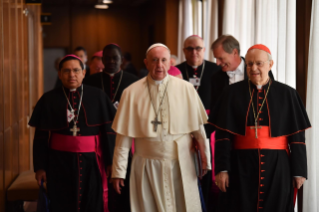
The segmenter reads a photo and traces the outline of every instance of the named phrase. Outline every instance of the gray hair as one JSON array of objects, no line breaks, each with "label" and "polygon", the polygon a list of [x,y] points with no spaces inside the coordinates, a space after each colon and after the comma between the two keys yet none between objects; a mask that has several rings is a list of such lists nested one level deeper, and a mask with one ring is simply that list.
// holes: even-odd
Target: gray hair
[{"label": "gray hair", "polygon": [[230,54],[231,53],[232,53],[234,49],[237,49],[238,53],[239,56],[240,54],[240,45],[239,43],[233,36],[229,35],[223,35],[221,36],[213,42],[211,46],[211,50],[217,49],[216,48],[220,45],[222,45],[224,51]]},{"label": "gray hair", "polygon": [[171,55],[171,59],[172,58],[176,60],[178,60],[178,57],[175,55]]}]

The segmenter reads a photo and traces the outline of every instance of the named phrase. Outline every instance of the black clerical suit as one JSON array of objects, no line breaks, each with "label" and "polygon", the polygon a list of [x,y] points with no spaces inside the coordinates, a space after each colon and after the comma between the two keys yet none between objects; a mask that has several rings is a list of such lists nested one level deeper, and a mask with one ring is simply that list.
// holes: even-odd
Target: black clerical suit
[{"label": "black clerical suit", "polygon": [[[119,102],[124,89],[130,85],[138,80],[138,77],[122,70],[120,72],[116,73],[112,76],[103,72],[92,75],[84,80],[84,84],[94,86],[103,90],[115,104]],[[109,185],[110,189],[110,212],[130,212],[129,184],[131,164],[132,157],[130,152],[128,163],[128,167],[126,177],[124,182],[125,186],[121,191],[121,195],[117,194],[112,185]]]},{"label": "black clerical suit", "polygon": [[[209,118],[209,122],[213,124],[217,129],[216,133],[215,154],[215,170],[216,174],[224,170],[228,171],[230,179],[228,188],[226,193],[220,192],[220,202],[219,211],[236,212],[294,212],[293,197],[294,190],[292,182],[293,176],[302,176],[307,178],[307,165],[305,139],[305,134],[304,130],[310,127],[310,123],[306,112],[302,102],[296,90],[286,85],[273,80],[270,81],[259,90],[248,79],[229,86],[224,90],[220,99],[216,104],[215,109]],[[267,148],[253,149],[242,149],[234,148],[235,142],[238,137],[246,135],[248,129],[255,126],[254,115],[252,107],[252,102],[257,113],[265,100],[265,102],[260,112],[258,120],[258,126],[265,127],[269,127],[269,134],[270,138],[286,137],[288,144],[287,149],[271,149]],[[250,101],[249,82],[251,87],[252,101]],[[269,90],[266,100],[265,98],[269,86]]]},{"label": "black clerical suit", "polygon": [[[34,139],[33,150],[34,171],[45,170],[47,177],[47,185],[50,202],[50,211],[55,212],[79,212],[103,211],[103,198],[102,177],[97,162],[97,156],[95,152],[73,152],[59,151],[51,148],[51,139],[53,135],[72,136],[73,132],[71,130],[74,124],[72,120],[68,123],[67,113],[67,109],[70,109],[65,94],[67,95],[71,105],[75,111],[75,117],[77,117],[82,89],[81,87],[72,92],[64,87],[65,95],[62,86],[44,94],[40,99],[34,109],[29,125],[36,128]],[[115,136],[111,128],[111,124],[115,114],[115,110],[109,98],[100,90],[89,86],[83,85],[83,97],[77,123],[79,129],[78,136],[95,136],[100,135],[100,140],[105,168],[112,164],[113,153],[115,142]]]}]

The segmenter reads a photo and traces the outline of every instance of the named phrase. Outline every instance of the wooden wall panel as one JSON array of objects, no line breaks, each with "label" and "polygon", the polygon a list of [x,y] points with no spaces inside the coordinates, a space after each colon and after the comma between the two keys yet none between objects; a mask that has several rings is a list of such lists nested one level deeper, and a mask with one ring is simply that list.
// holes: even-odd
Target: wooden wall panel
[{"label": "wooden wall panel", "polygon": [[55,47],[63,48],[67,48],[70,54],[76,46],[82,46],[87,49],[89,58],[97,51],[101,50],[104,46],[110,43],[115,43],[119,44],[124,52],[130,52],[132,55],[132,63],[139,69],[143,67],[143,60],[145,56],[145,52],[148,47],[155,42],[161,42],[169,45],[173,53],[177,53],[178,7],[178,0],[168,1],[150,1],[138,7],[122,7],[111,5],[109,9],[105,10],[98,10],[88,6],[74,6],[70,8],[67,6],[42,6],[43,12],[52,13],[52,25],[47,26],[43,26],[44,42],[44,48],[51,48]]},{"label": "wooden wall panel", "polygon": [[[11,54],[9,46],[10,32],[10,27],[9,27],[11,23],[10,16],[9,2],[3,2],[3,19],[8,21],[3,21],[3,40],[7,42],[3,42],[3,53],[4,63],[3,67],[4,71],[3,79],[4,99],[4,111],[6,111],[6,113],[11,114],[10,110],[11,106],[11,92],[9,88],[10,84],[10,71],[11,73],[10,62]],[[4,130],[11,126],[11,117],[7,115],[4,112]]]},{"label": "wooden wall panel", "polygon": [[172,54],[173,54],[177,55],[178,41],[178,28],[179,8],[179,1],[177,0],[166,0],[166,15],[165,19],[166,31],[166,44],[170,49]]},{"label": "wooden wall panel", "polygon": [[[5,203],[5,197],[4,180],[4,148],[3,150],[4,144],[3,131],[0,131],[0,212],[3,212],[5,208],[4,209]],[[2,97],[0,101],[4,100],[2,99]],[[3,129],[2,127],[1,130]],[[1,120],[3,120],[2,118]]]},{"label": "wooden wall panel", "polygon": [[[36,102],[43,91],[41,78],[42,76],[42,43],[40,19],[41,10],[40,6],[36,6],[29,8],[29,12],[34,17],[31,21],[34,30],[32,39],[29,40],[29,20],[22,14],[25,6],[22,0],[0,0],[0,73],[0,212],[5,212],[5,197],[6,191],[18,174],[23,171],[30,169],[30,130],[27,126],[28,118],[30,116],[29,105],[31,96],[34,98],[33,102]],[[29,75],[29,69],[28,64],[34,64],[33,69],[33,75]],[[29,48],[32,44],[32,56],[29,58]],[[29,82],[35,82],[31,91]],[[33,91],[32,95],[28,93]]]}]

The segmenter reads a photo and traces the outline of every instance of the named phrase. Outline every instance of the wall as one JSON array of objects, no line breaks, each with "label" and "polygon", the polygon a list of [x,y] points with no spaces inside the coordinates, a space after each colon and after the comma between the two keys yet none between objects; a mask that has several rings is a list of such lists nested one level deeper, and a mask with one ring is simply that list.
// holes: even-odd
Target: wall
[{"label": "wall", "polygon": [[119,44],[124,52],[131,52],[133,59],[133,63],[139,69],[143,67],[143,61],[145,52],[149,45],[155,42],[160,42],[167,43],[175,55],[177,51],[178,17],[178,0],[167,0],[165,1],[149,1],[138,6],[130,7],[111,5],[109,9],[105,10],[98,10],[93,8],[93,6],[85,6],[53,4],[47,4],[42,6],[43,12],[52,13],[52,25],[47,26],[43,26],[43,36],[44,48],[67,48],[71,52],[77,46],[82,46],[87,48],[89,58],[97,51],[102,49],[106,44],[113,43]]},{"label": "wall", "polygon": [[[40,6],[35,6],[29,7],[29,18],[22,13],[26,7],[22,0],[0,0],[0,62],[0,212],[5,211],[5,193],[7,189],[20,172],[28,170],[31,168],[30,154],[31,156],[30,148],[31,144],[29,138],[32,133],[27,126],[27,123],[31,110],[30,106],[35,104],[39,97],[39,93],[42,93],[41,84],[38,79],[41,75],[42,69],[41,56],[42,44],[41,46],[40,32],[41,28],[39,20],[40,16]],[[32,22],[33,30],[33,37],[29,38],[29,26]],[[33,64],[33,70],[29,71],[29,64]],[[33,46],[33,51],[29,52],[29,45]],[[30,86],[31,81],[34,83],[32,89]],[[35,17],[30,21],[31,16]]]}]

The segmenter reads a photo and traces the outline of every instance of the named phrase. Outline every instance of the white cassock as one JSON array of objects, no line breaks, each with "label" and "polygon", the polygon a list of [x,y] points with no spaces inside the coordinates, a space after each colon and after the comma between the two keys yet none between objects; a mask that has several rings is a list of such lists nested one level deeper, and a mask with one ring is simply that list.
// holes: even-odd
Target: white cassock
[{"label": "white cassock", "polygon": [[[135,151],[132,162],[130,182],[130,199],[132,212],[202,212],[194,163],[190,133],[201,129],[202,137],[206,138],[205,131],[203,126],[207,121],[207,115],[200,99],[192,84],[180,79],[168,75],[160,82],[154,81],[149,75],[130,86],[123,93],[117,113],[112,127],[117,134],[116,143],[114,152],[112,178],[125,178],[129,151],[131,147],[133,137],[135,140]],[[148,84],[156,112],[158,110],[161,100],[164,95],[163,103],[158,113],[158,120],[163,123],[158,125],[157,132],[154,131],[154,125],[151,123],[155,117],[154,109],[151,103],[148,87]],[[210,159],[210,154],[208,140],[205,143],[205,152],[208,162],[207,169],[211,170]],[[166,96],[164,96],[166,84],[167,86]]]}]

